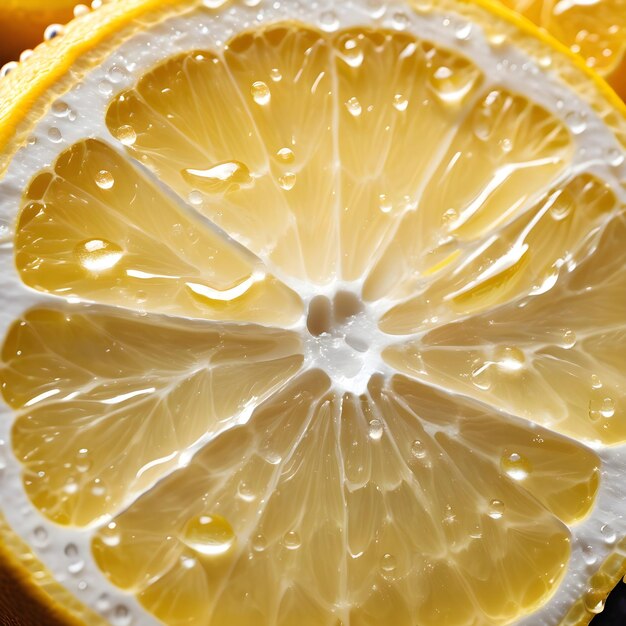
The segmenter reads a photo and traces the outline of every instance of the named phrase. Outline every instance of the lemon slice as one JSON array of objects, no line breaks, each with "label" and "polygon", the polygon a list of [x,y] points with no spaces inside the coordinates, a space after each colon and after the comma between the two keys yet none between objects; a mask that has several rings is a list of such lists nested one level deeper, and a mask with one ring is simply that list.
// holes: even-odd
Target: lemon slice
[{"label": "lemon slice", "polygon": [[622,0],[603,0],[590,2],[577,0],[501,0],[503,4],[515,10],[549,32],[576,53],[584,57],[588,66],[594,68],[609,81],[622,98],[626,97],[626,3]]},{"label": "lemon slice", "polygon": [[626,329],[626,117],[614,93],[563,47],[494,5],[446,0],[439,2],[171,1],[119,0],[83,17],[0,81],[2,313],[0,487],[9,545],[0,561],[27,559],[44,582],[48,600],[35,593],[37,579],[15,566],[36,604],[92,624],[234,626],[384,626],[585,624],[602,608],[605,596],[626,569],[620,542],[626,532],[620,488],[624,474]]}]

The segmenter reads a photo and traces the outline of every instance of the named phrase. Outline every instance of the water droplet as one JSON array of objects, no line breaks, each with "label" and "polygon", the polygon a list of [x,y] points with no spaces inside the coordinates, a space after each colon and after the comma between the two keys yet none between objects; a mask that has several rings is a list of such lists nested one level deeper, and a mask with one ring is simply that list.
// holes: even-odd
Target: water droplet
[{"label": "water droplet", "polygon": [[476,80],[476,74],[468,70],[455,70],[442,64],[434,70],[429,77],[429,80],[432,90],[439,100],[447,104],[459,104],[471,90]]},{"label": "water droplet", "polygon": [[531,470],[530,462],[523,456],[515,452],[503,455],[501,459],[501,466],[503,470],[507,475],[515,480],[520,481],[527,478]]},{"label": "water droplet", "polygon": [[183,568],[188,569],[193,569],[197,564],[197,560],[191,557],[184,555],[180,557],[180,562]]},{"label": "water droplet", "polygon": [[90,13],[90,7],[84,4],[78,4],[74,7],[73,12],[73,17],[78,18]]},{"label": "water droplet", "polygon": [[351,97],[345,104],[348,111],[353,117],[359,117],[362,113],[362,107],[359,101],[356,97]]},{"label": "water droplet", "polygon": [[84,568],[84,561],[82,560],[77,560],[77,561],[70,563],[67,568],[69,573],[73,575],[76,575],[80,573]]},{"label": "water droplet", "polygon": [[386,10],[385,2],[382,0],[367,0],[366,7],[369,14],[372,19],[377,19],[381,18],[384,14]]},{"label": "water droplet", "polygon": [[[117,245],[102,239],[93,239],[78,244],[75,249],[75,255],[79,263],[87,270],[91,272],[100,272],[112,269],[121,259],[123,255],[123,250]],[[77,463],[78,471],[87,471],[81,470]]]},{"label": "water droplet", "polygon": [[497,520],[502,518],[504,514],[505,509],[505,505],[502,501],[497,499],[494,499],[489,502],[488,514],[492,519]]},{"label": "water droplet", "polygon": [[604,609],[605,605],[605,593],[599,590],[591,588],[587,590],[584,596],[584,604],[587,611],[593,614],[597,614],[601,613]]},{"label": "water droplet", "polygon": [[454,224],[458,219],[459,216],[457,211],[451,207],[445,211],[442,217],[442,224],[446,230],[450,230],[453,228]]},{"label": "water droplet", "polygon": [[569,329],[562,330],[562,332],[560,345],[565,349],[569,349],[573,348],[576,344],[577,338],[575,332]]},{"label": "water droplet", "polygon": [[113,626],[129,626],[132,622],[132,615],[129,609],[124,605],[120,604],[115,607],[112,613],[111,619]]},{"label": "water droplet", "polygon": [[397,559],[392,554],[386,553],[388,554],[384,554],[381,560],[381,567],[383,571],[388,572],[392,572],[396,569],[397,563]]},{"label": "water droplet", "polygon": [[509,138],[504,138],[499,141],[499,146],[501,150],[505,153],[509,153],[512,151],[513,147],[513,143],[511,139]]},{"label": "water droplet", "polygon": [[283,541],[285,547],[290,550],[294,550],[298,549],[301,545],[301,541],[300,537],[296,531],[290,531],[285,534]]},{"label": "water droplet", "polygon": [[587,545],[583,547],[582,551],[583,559],[586,564],[591,566],[597,562],[597,557],[594,553],[592,546]]},{"label": "water droplet", "polygon": [[[81,448],[77,452],[74,465],[79,472],[85,472],[90,469],[91,465],[91,461],[89,459],[89,450],[85,448]],[[98,242],[101,240],[93,240]]]},{"label": "water droplet", "polygon": [[106,95],[111,95],[113,91],[113,86],[107,81],[101,81],[98,86],[98,90],[101,94]]},{"label": "water droplet", "polygon": [[81,580],[77,585],[78,590],[80,591],[84,591],[88,588],[88,584],[85,580]]},{"label": "water droplet", "polygon": [[586,113],[575,110],[568,112],[565,116],[565,121],[569,126],[573,134],[577,135],[582,133],[586,130],[587,126],[587,118]]},{"label": "water droplet", "polygon": [[620,149],[614,148],[608,151],[607,155],[607,159],[609,163],[612,167],[618,167],[624,163],[625,157],[624,153]]},{"label": "water droplet", "polygon": [[63,139],[61,131],[57,128],[55,127],[51,127],[48,131],[47,135],[49,140],[54,143],[60,143]]},{"label": "water droplet", "polygon": [[95,608],[100,611],[105,611],[109,609],[111,605],[111,600],[107,593],[103,593],[96,599],[95,604]]},{"label": "water droplet", "polygon": [[320,16],[319,22],[322,29],[327,32],[332,32],[336,31],[339,27],[339,21],[337,15],[334,11],[324,11]]},{"label": "water droplet", "polygon": [[411,446],[411,453],[414,458],[419,459],[424,459],[427,455],[427,451],[425,446],[422,441],[418,440],[414,440]]},{"label": "water droplet", "polygon": [[67,117],[69,114],[71,109],[65,102],[61,101],[57,101],[52,104],[51,110],[54,116],[60,118]]},{"label": "water droplet", "polygon": [[188,169],[183,170],[183,177],[191,184],[199,187],[203,190],[209,193],[224,193],[229,191],[238,189],[243,186],[248,186],[252,184],[253,180],[250,171],[246,165],[238,161],[227,161],[215,165],[206,170]]},{"label": "water droplet", "polygon": [[484,390],[490,389],[492,383],[491,379],[491,375],[490,371],[489,364],[484,364],[472,371],[471,376],[471,380],[473,385],[479,389]]},{"label": "water droplet", "polygon": [[565,192],[559,194],[552,199],[552,203],[549,210],[551,217],[557,221],[562,221],[570,215],[576,206],[576,199],[570,194]]},{"label": "water droplet", "polygon": [[112,188],[115,184],[115,180],[113,176],[110,171],[106,170],[100,170],[95,177],[95,181],[98,187],[104,190],[108,190]]},{"label": "water droplet", "polygon": [[293,163],[295,159],[294,153],[289,147],[284,147],[277,151],[277,155],[278,159],[284,163]]},{"label": "water droplet", "polygon": [[297,181],[297,177],[295,173],[291,172],[288,172],[278,178],[279,186],[284,190],[288,191],[292,190],[295,186]]},{"label": "water droplet", "polygon": [[604,386],[603,385],[599,376],[595,374],[594,373],[591,377],[591,383],[592,389],[600,389]]},{"label": "water droplet", "polygon": [[456,27],[455,32],[455,37],[460,41],[466,41],[470,39],[472,32],[472,24],[468,22],[466,23],[460,24]]},{"label": "water droplet", "polygon": [[342,42],[340,58],[351,67],[356,68],[362,65],[364,58],[363,52],[357,40],[352,38],[350,38]]},{"label": "water droplet", "polygon": [[256,495],[254,492],[246,482],[243,481],[238,484],[238,497],[247,502],[252,502],[256,499]]},{"label": "water droplet", "polygon": [[389,198],[386,194],[379,194],[379,207],[382,213],[390,213],[393,207],[392,203]]},{"label": "water droplet", "polygon": [[519,348],[511,346],[498,346],[495,351],[495,361],[499,370],[506,372],[515,372],[519,371],[524,367],[526,360],[524,352]]},{"label": "water droplet", "polygon": [[266,105],[270,102],[271,98],[271,92],[268,86],[265,82],[261,81],[257,81],[253,83],[251,88],[251,92],[253,99],[258,105],[262,106]]},{"label": "water droplet", "polygon": [[393,100],[393,104],[394,108],[400,112],[403,112],[407,110],[409,102],[407,98],[401,94],[396,94]]},{"label": "water droplet", "polygon": [[602,400],[600,408],[600,412],[601,416],[608,419],[614,416],[615,412],[615,401],[611,398],[607,397]]},{"label": "water droplet", "polygon": [[393,14],[392,19],[392,24],[395,29],[400,30],[404,30],[408,27],[409,23],[409,18],[407,14],[401,11],[398,11]]},{"label": "water droplet", "polygon": [[44,527],[38,525],[33,531],[33,545],[36,547],[42,548],[46,546],[48,542],[48,533]]},{"label": "water droplet", "polygon": [[0,69],[0,78],[3,78],[18,67],[18,63],[14,61],[12,61],[3,65]]},{"label": "water droplet", "polygon": [[44,34],[44,40],[47,41],[51,40],[64,34],[65,29],[63,25],[59,24],[51,24],[45,29]]},{"label": "water droplet", "polygon": [[605,542],[610,545],[615,543],[617,538],[616,532],[613,529],[609,524],[604,524],[601,528],[601,533],[603,537]]},{"label": "water droplet", "polygon": [[185,544],[197,552],[207,556],[214,556],[221,555],[229,551],[234,544],[236,539],[234,531],[228,521],[223,516],[202,514],[195,517],[188,521],[183,531],[182,540]]},{"label": "water droplet", "polygon": [[99,536],[102,542],[106,545],[110,547],[118,546],[121,542],[121,538],[116,522],[109,522],[105,527],[100,530]]},{"label": "water droplet", "polygon": [[125,79],[128,75],[125,69],[117,65],[113,65],[109,70],[107,76],[110,82],[115,84],[119,83]]},{"label": "water droplet", "polygon": [[64,554],[69,558],[75,558],[79,553],[78,547],[74,544],[70,543],[65,546],[64,550]]},{"label": "water droplet", "polygon": [[98,477],[89,483],[89,488],[92,495],[99,498],[105,496],[107,489],[106,487]]},{"label": "water droplet", "polygon": [[196,190],[194,190],[189,193],[188,198],[190,204],[194,206],[201,206],[203,203],[203,198],[202,193]]},{"label": "water droplet", "polygon": [[251,543],[252,549],[256,552],[262,552],[266,550],[267,546],[267,540],[263,535],[259,534],[253,538]]},{"label": "water droplet", "polygon": [[370,439],[377,441],[381,439],[383,434],[384,428],[382,421],[378,419],[374,419],[369,422],[369,427],[368,434]]},{"label": "water droplet", "polygon": [[118,140],[125,146],[131,146],[135,144],[137,139],[137,135],[135,130],[132,126],[128,125],[122,125],[116,130],[115,135]]}]

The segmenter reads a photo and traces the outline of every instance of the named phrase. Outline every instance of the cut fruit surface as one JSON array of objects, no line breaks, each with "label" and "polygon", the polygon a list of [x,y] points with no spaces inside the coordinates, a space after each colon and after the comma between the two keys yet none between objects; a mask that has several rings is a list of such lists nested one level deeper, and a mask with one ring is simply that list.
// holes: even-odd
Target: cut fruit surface
[{"label": "cut fruit surface", "polygon": [[[626,571],[623,559],[603,560],[626,528],[613,488],[622,474],[621,450],[626,441],[626,179],[623,117],[611,92],[549,40],[487,4],[442,0],[440,6],[354,2],[321,11],[300,2],[171,2],[166,9],[134,0],[129,14],[116,2],[105,5],[89,63],[59,76],[64,91],[5,131],[8,168],[0,186],[4,294],[0,387],[7,413],[0,443],[0,491],[7,496],[7,517],[16,529],[24,512],[24,537],[61,582],[114,626],[161,624],[176,626],[480,626],[583,624],[597,611],[598,595]],[[95,12],[68,29],[64,63],[72,60],[80,32],[97,22]],[[27,62],[6,78],[16,86],[29,75]],[[104,30],[123,23],[117,40]]]}]

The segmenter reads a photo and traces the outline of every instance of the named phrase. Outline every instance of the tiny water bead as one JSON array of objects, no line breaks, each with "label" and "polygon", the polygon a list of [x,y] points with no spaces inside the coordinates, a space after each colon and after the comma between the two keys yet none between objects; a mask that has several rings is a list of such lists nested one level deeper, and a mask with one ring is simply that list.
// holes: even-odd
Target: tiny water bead
[{"label": "tiny water bead", "polygon": [[369,422],[369,426],[368,433],[370,439],[377,441],[381,439],[384,431],[384,425],[380,419],[374,419]]},{"label": "tiny water bead", "polygon": [[60,24],[51,24],[45,29],[43,37],[45,41],[51,40],[64,34],[65,30],[64,26]]},{"label": "tiny water bead", "polygon": [[48,543],[48,533],[46,529],[41,526],[37,526],[33,531],[33,545],[36,547],[41,548],[45,547]]},{"label": "tiny water bead", "polygon": [[423,459],[427,456],[427,451],[425,446],[423,442],[419,440],[415,440],[411,445],[411,453],[414,458],[419,459]]},{"label": "tiny water bead", "polygon": [[187,556],[188,555],[184,555],[180,557],[180,562],[183,568],[188,569],[193,569],[198,563],[198,562],[195,558]]},{"label": "tiny water bead", "polygon": [[349,39],[344,41],[341,47],[341,59],[352,68],[357,68],[361,66],[364,60],[364,54],[357,40],[355,39]]},{"label": "tiny water bead", "polygon": [[593,565],[597,562],[598,558],[594,551],[592,546],[587,545],[583,547],[582,552],[584,562],[589,566]]},{"label": "tiny water bead", "polygon": [[256,499],[256,495],[250,486],[244,481],[239,483],[238,488],[237,494],[240,499],[246,502],[252,502]]},{"label": "tiny water bead", "polygon": [[566,349],[572,349],[576,344],[577,338],[575,332],[569,329],[564,329],[561,334],[561,346]]},{"label": "tiny water bead", "polygon": [[0,78],[7,76],[10,72],[14,70],[18,67],[18,63],[14,61],[12,61],[3,65],[0,69]]},{"label": "tiny water bead", "polygon": [[120,604],[115,607],[112,612],[111,619],[113,626],[130,626],[133,620],[132,615],[128,607],[124,605]]},{"label": "tiny water bead", "polygon": [[337,14],[333,11],[325,11],[320,15],[319,22],[322,29],[327,32],[332,32],[336,31],[339,27],[339,20]]},{"label": "tiny water bead", "polygon": [[605,607],[606,591],[591,588],[588,589],[583,598],[584,606],[589,613],[596,614],[601,614]]},{"label": "tiny water bead", "polygon": [[47,135],[49,140],[54,143],[60,143],[63,139],[61,131],[57,128],[55,127],[51,127],[48,131]]},{"label": "tiny water bead", "polygon": [[273,68],[270,72],[270,78],[275,82],[280,82],[282,79],[282,75],[281,71],[277,68]]},{"label": "tiny water bead", "polygon": [[264,535],[258,534],[251,540],[251,546],[254,551],[259,553],[265,551],[267,548],[267,541]]},{"label": "tiny water bead", "polygon": [[609,523],[602,525],[600,532],[604,539],[605,543],[611,545],[615,543],[617,539],[617,535],[615,531]]},{"label": "tiny water bead", "polygon": [[87,471],[91,468],[90,454],[88,448],[82,448],[77,451],[74,464],[76,470],[82,473]]},{"label": "tiny water bead", "polygon": [[396,110],[400,112],[403,112],[407,110],[409,104],[409,100],[405,96],[401,94],[396,94],[393,99],[393,105]]},{"label": "tiny water bead", "polygon": [[219,515],[201,514],[190,519],[185,526],[181,538],[184,543],[189,547],[199,553],[206,556],[218,556],[224,554],[230,550],[234,544],[236,539],[235,533],[230,524],[225,518]]},{"label": "tiny water bead", "polygon": [[121,542],[121,538],[116,522],[109,522],[104,528],[100,530],[99,536],[101,541],[107,546],[112,547],[118,546]]},{"label": "tiny water bead", "polygon": [[285,535],[283,539],[283,543],[285,547],[289,550],[294,550],[298,549],[301,545],[301,541],[300,537],[297,532],[293,531],[288,531]]},{"label": "tiny water bead", "polygon": [[270,89],[266,83],[262,81],[257,81],[252,84],[251,90],[251,94],[254,100],[258,105],[262,106],[266,105],[270,102],[271,98],[271,93]]},{"label": "tiny water bead", "polygon": [[494,520],[498,520],[502,518],[504,514],[505,508],[504,502],[498,499],[492,499],[489,504],[488,511],[488,516]]},{"label": "tiny water bead", "polygon": [[577,110],[569,111],[565,116],[565,121],[568,125],[570,129],[573,134],[578,135],[582,133],[586,130],[587,126],[587,117],[585,113]]},{"label": "tiny water bead", "polygon": [[92,239],[79,243],[75,249],[75,256],[82,267],[91,272],[98,273],[112,269],[122,259],[124,252],[120,247],[104,239]]},{"label": "tiny water bead", "polygon": [[102,169],[96,174],[95,181],[97,185],[100,189],[107,190],[111,189],[114,185],[115,181],[114,177],[110,171]]},{"label": "tiny water bead", "polygon": [[396,557],[391,554],[387,553],[382,556],[381,562],[381,568],[384,572],[391,573],[396,569],[397,565],[397,561]]},{"label": "tiny water bead", "polygon": [[609,397],[593,397],[589,402],[589,417],[592,421],[596,421],[602,418],[609,419],[615,415],[616,404],[613,398]]},{"label": "tiny water bead", "polygon": [[521,481],[527,478],[531,471],[531,466],[529,461],[523,456],[513,451],[512,453],[504,454],[501,459],[501,465],[502,469],[507,475],[515,480]]},{"label": "tiny water bead", "polygon": [[390,213],[393,207],[392,202],[386,194],[379,194],[379,207],[382,213]]},{"label": "tiny water bead", "polygon": [[345,105],[349,113],[354,117],[359,117],[362,113],[362,106],[359,101],[356,97],[353,97],[346,101]]}]

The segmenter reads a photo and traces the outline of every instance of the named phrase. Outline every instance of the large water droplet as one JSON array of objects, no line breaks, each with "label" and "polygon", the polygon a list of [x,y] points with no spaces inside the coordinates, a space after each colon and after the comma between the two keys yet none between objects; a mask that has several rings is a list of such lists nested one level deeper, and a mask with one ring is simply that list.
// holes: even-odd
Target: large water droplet
[{"label": "large water droplet", "polygon": [[103,169],[96,174],[95,181],[97,185],[100,189],[107,190],[111,189],[115,185],[115,180],[111,172]]},{"label": "large water droplet", "polygon": [[192,169],[185,169],[182,176],[190,183],[209,193],[224,193],[245,186],[252,185],[253,179],[247,166],[239,161],[227,161],[215,165],[206,170]]},{"label": "large water droplet", "polygon": [[76,247],[74,252],[77,259],[81,266],[91,272],[97,273],[112,269],[122,259],[124,252],[120,247],[104,239],[92,239],[80,243]]},{"label": "large water droplet", "polygon": [[291,172],[288,172],[283,175],[281,175],[278,179],[279,184],[282,189],[288,191],[292,190],[295,186],[297,181],[297,177],[295,173]]},{"label": "large water droplet", "polygon": [[135,144],[137,139],[137,135],[135,130],[132,126],[128,125],[121,125],[115,132],[115,136],[123,145],[127,146],[131,146]]},{"label": "large water droplet", "polygon": [[422,459],[426,457],[427,451],[425,446],[421,440],[415,440],[411,445],[411,453],[414,458],[418,459]]},{"label": "large water droplet", "polygon": [[263,106],[267,105],[271,99],[271,92],[268,86],[265,82],[261,81],[257,81],[252,84],[251,90],[251,94],[254,100],[258,105]]},{"label": "large water droplet", "polygon": [[364,55],[357,39],[350,38],[344,41],[341,46],[341,51],[340,58],[351,67],[356,68],[361,66],[364,59]]},{"label": "large water droplet", "polygon": [[381,569],[385,572],[389,573],[394,571],[397,566],[397,559],[391,554],[387,553],[382,556],[381,562]]},{"label": "large water droplet", "polygon": [[201,554],[208,556],[216,556],[224,554],[229,551],[234,544],[236,539],[234,531],[228,521],[223,517],[219,515],[202,514],[194,517],[186,523],[181,539],[186,545]]},{"label": "large water droplet", "polygon": [[294,152],[288,147],[285,147],[278,150],[277,155],[278,158],[281,162],[289,164],[294,162],[295,158]]},{"label": "large water droplet", "polygon": [[301,541],[300,537],[297,532],[293,531],[288,531],[285,535],[283,539],[283,543],[286,548],[290,550],[294,550],[298,549],[301,545]]},{"label": "large water droplet", "polygon": [[490,501],[488,509],[488,514],[492,519],[497,520],[502,518],[504,514],[505,508],[504,502],[498,499],[494,499]]},{"label": "large water droplet", "polygon": [[524,367],[526,360],[524,352],[519,348],[512,346],[499,346],[495,351],[495,361],[499,370],[506,372],[518,372]]},{"label": "large water droplet", "polygon": [[514,452],[512,453],[503,455],[501,459],[501,466],[503,470],[507,475],[515,480],[520,481],[527,478],[531,470],[531,466],[529,460],[518,453]]}]

